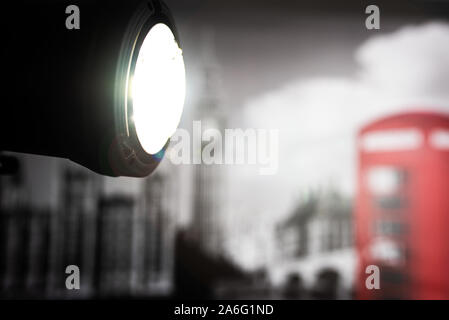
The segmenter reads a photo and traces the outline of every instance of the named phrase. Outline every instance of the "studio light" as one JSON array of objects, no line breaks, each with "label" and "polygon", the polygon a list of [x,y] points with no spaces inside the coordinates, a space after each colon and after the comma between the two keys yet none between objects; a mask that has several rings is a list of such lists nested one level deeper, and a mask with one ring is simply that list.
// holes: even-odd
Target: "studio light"
[{"label": "studio light", "polygon": [[[4,8],[5,18],[1,22],[3,45],[1,58],[4,64],[3,74],[6,83],[2,87],[3,100],[0,134],[0,150],[68,158],[102,175],[145,177],[154,170],[162,158],[170,137],[174,133],[181,118],[186,88],[184,62],[178,35],[171,15],[166,5],[158,0],[142,1],[97,1],[93,0],[67,1],[24,1]],[[66,7],[76,5],[79,10],[79,28],[68,29],[66,23],[67,16]]]}]

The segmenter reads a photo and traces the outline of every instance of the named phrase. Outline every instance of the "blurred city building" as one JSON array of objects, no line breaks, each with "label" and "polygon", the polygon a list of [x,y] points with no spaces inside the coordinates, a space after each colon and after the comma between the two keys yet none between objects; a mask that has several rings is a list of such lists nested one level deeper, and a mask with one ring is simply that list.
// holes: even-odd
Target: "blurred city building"
[{"label": "blurred city building", "polygon": [[0,202],[1,206],[0,217],[0,291],[3,297],[11,298],[18,296],[28,297],[35,293],[45,291],[46,275],[50,250],[49,244],[50,228],[48,211],[39,209],[33,212],[26,204],[27,196],[23,183],[23,176],[20,170],[17,174],[1,177],[0,188]]},{"label": "blurred city building", "polygon": [[[284,284],[288,287],[296,284],[309,292],[309,298],[350,298],[352,288],[355,257],[353,238],[352,205],[350,199],[346,199],[337,192],[331,189],[324,191],[312,192],[304,200],[300,202],[287,219],[280,223],[277,227],[277,240],[279,259],[271,268],[275,282]],[[334,294],[330,294],[330,289],[334,290]],[[290,293],[286,293],[290,296],[294,294]]]},{"label": "blurred city building", "polygon": [[[193,199],[192,220],[189,231],[193,240],[204,250],[209,254],[215,256],[223,254],[223,226],[224,226],[222,214],[223,206],[224,178],[222,165],[218,164],[207,164],[201,163],[194,166],[194,171],[192,184],[194,189]],[[202,36],[202,48],[201,85],[199,101],[194,116],[195,121],[200,120],[202,133],[206,130],[211,129],[217,129],[222,133],[226,127],[226,115],[221,99],[221,82],[220,67],[216,57],[214,35],[213,30],[204,28]],[[212,142],[209,141],[202,141],[202,145],[193,148],[193,153],[198,153],[201,158],[205,146]]]},{"label": "blurred city building", "polygon": [[138,244],[134,253],[135,254],[138,273],[134,275],[134,283],[139,292],[143,292],[154,296],[171,294],[174,290],[173,286],[175,250],[175,237],[177,226],[176,222],[177,190],[176,169],[171,167],[162,167],[150,178],[146,179],[143,190],[143,210],[138,211],[138,217],[136,220],[136,240]]},{"label": "blurred city building", "polygon": [[133,221],[135,218],[135,202],[130,196],[117,195],[101,199],[99,204],[98,229],[97,233],[98,237],[98,247],[96,270],[97,287],[100,295],[129,295],[131,291],[131,281],[133,245]]},{"label": "blurred city building", "polygon": [[[105,194],[105,178],[67,161],[59,161],[45,170],[48,178],[57,177],[53,182],[57,194],[51,194],[57,199],[47,199],[50,204],[56,200],[57,205],[38,205],[31,200],[29,171],[23,169],[14,175],[0,177],[0,298],[72,298],[79,299],[99,297],[161,297],[170,295],[173,290],[173,276],[176,194],[170,189],[175,184],[176,170],[165,168],[163,163],[158,172],[142,181],[135,192],[118,192]],[[65,284],[67,265],[77,265],[80,270],[80,290],[67,290]],[[21,164],[26,164],[29,158],[18,156]]]},{"label": "blurred city building", "polygon": [[[191,214],[190,221],[186,227],[179,230],[176,237],[176,250],[175,275],[176,297],[203,298],[218,298],[229,297],[222,291],[223,283],[227,284],[233,281],[238,281],[241,286],[241,281],[246,281],[246,274],[228,258],[224,245],[226,234],[224,215],[225,176],[222,164],[207,164],[202,161],[193,165],[191,178],[188,182],[188,188],[192,188]],[[215,36],[213,29],[203,28],[200,37],[200,48],[201,63],[199,69],[200,81],[198,99],[192,114],[192,120],[197,123],[201,123],[201,132],[193,132],[201,135],[207,130],[212,129],[222,133],[226,127],[227,117],[222,98],[221,69],[216,55]],[[216,141],[216,136],[208,141],[202,140],[201,145],[193,145],[192,151],[197,159],[201,159],[206,147],[222,141]]]},{"label": "blurred city building", "polygon": [[52,218],[52,240],[51,255],[50,294],[60,294],[65,291],[65,286],[60,284],[65,282],[65,268],[69,265],[77,265],[82,272],[80,291],[75,294],[83,296],[88,296],[92,293],[93,287],[94,266],[95,258],[97,211],[97,202],[100,196],[101,181],[100,177],[67,162],[67,165],[60,168],[60,185],[61,191],[58,212],[53,214]]}]

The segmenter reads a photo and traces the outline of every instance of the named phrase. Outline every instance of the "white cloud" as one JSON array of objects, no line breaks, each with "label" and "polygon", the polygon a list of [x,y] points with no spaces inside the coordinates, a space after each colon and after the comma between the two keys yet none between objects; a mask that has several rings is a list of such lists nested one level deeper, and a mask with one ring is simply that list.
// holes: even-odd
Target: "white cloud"
[{"label": "white cloud", "polygon": [[413,26],[407,26],[392,34],[375,37],[363,44],[356,53],[356,60],[361,64],[361,74],[365,83],[398,97],[405,94],[409,97],[420,97],[432,95],[442,95],[447,97],[448,91],[447,83],[449,72],[449,25],[441,23],[430,23],[425,25]]}]

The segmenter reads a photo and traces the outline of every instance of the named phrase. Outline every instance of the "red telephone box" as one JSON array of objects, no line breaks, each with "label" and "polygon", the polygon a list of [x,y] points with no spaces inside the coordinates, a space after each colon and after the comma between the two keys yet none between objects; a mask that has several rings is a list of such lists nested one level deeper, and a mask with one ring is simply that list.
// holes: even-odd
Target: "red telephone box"
[{"label": "red telephone box", "polygon": [[[355,211],[356,245],[359,257],[359,264],[357,282],[357,297],[361,299],[449,299],[449,115],[426,112],[409,112],[386,117],[363,127],[358,136],[358,155],[359,159],[357,196]],[[380,289],[367,289],[365,281],[370,274],[364,273],[368,265],[377,265],[380,271]]]}]

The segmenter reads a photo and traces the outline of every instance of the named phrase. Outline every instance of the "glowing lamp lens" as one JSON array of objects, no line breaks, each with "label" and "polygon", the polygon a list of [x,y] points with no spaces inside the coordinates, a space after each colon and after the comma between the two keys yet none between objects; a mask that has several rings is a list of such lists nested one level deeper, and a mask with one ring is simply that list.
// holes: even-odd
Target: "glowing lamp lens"
[{"label": "glowing lamp lens", "polygon": [[167,141],[174,133],[179,123],[183,108],[185,96],[185,69],[182,52],[170,28],[161,22],[151,28],[144,40],[138,54],[134,75],[131,81],[131,94],[133,106],[133,118],[139,142],[145,151],[150,154],[156,154],[163,148]]}]

